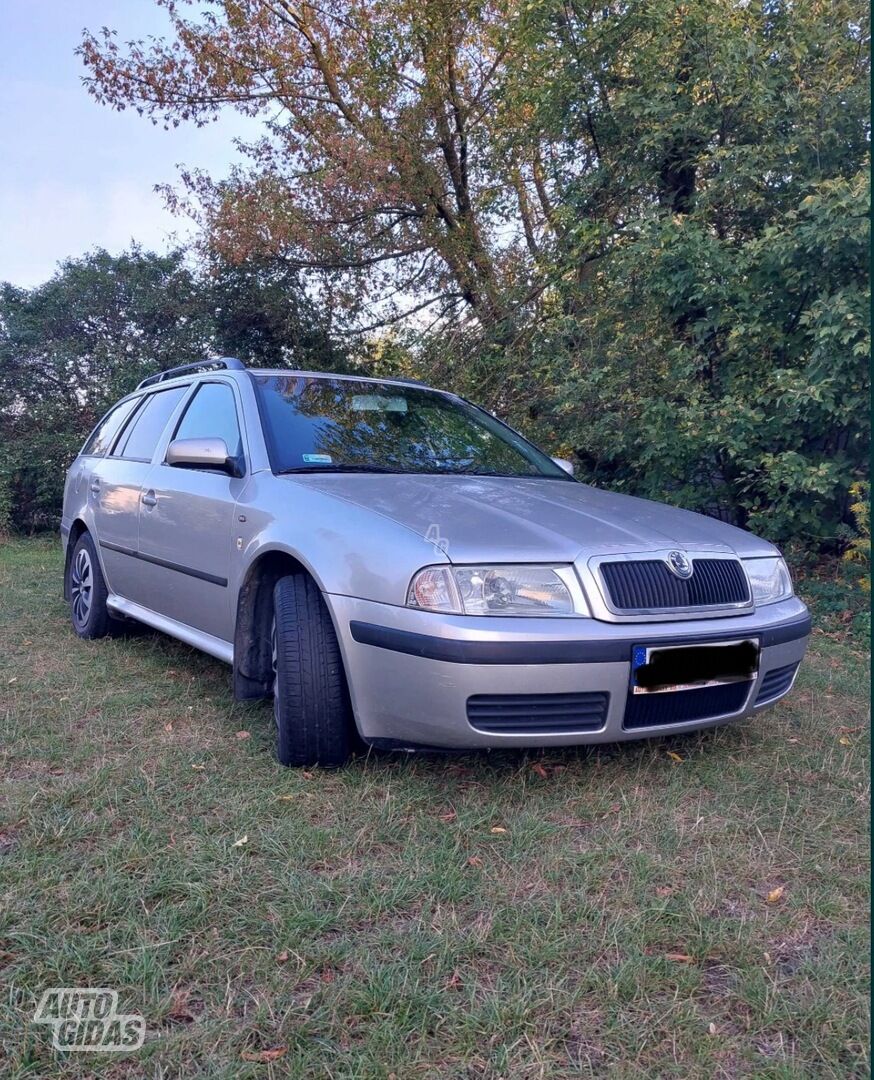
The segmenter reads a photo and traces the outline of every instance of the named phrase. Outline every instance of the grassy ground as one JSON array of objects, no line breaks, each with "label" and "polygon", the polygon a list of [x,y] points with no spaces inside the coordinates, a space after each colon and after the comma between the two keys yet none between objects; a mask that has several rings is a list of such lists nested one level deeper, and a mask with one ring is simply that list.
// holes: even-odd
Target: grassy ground
[{"label": "grassy ground", "polygon": [[[629,1077],[867,1077],[868,719],[866,658],[851,640],[819,634],[793,696],[764,717],[708,734],[576,752],[438,758],[374,756],[334,773],[285,771],[273,761],[270,709],[231,703],[227,668],[155,633],[86,644],[73,636],[60,595],[60,559],[55,544],[7,541],[0,554],[0,742],[3,802],[0,824],[0,1058],[5,1076],[442,1078]],[[48,986],[117,987],[125,1008],[146,1016],[147,1044],[134,1055],[54,1054],[47,1029],[30,1024],[36,998]],[[286,1047],[271,1065],[243,1058]]]}]

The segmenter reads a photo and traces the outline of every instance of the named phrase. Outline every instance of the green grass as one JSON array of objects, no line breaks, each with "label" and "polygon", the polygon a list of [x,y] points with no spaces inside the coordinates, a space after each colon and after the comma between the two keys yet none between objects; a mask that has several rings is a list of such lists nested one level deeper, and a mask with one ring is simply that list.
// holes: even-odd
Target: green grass
[{"label": "green grass", "polygon": [[[270,709],[232,703],[226,667],[150,631],[90,644],[74,638],[61,597],[58,546],[41,540],[6,542],[0,554],[0,767],[3,777],[0,829],[0,1057],[4,1077],[70,1076],[125,1077],[539,1078],[544,1077],[867,1077],[868,915],[868,660],[854,643],[819,634],[794,692],[783,705],[751,721],[694,736],[578,751],[450,757],[371,756],[335,773],[286,771],[273,761]],[[66,985],[115,987],[126,1009],[146,1016],[147,1043],[133,1055],[55,1054],[47,1029],[29,1022],[42,989]],[[245,1062],[242,1053],[287,1046],[286,1055],[271,1065]]]}]

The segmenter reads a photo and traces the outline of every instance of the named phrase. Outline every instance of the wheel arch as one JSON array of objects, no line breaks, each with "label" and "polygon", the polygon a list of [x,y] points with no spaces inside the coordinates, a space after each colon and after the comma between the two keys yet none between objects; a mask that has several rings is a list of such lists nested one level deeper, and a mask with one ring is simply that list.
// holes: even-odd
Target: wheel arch
[{"label": "wheel arch", "polygon": [[63,580],[63,593],[64,599],[69,603],[71,599],[69,585],[69,570],[73,552],[78,541],[82,534],[89,531],[85,522],[80,518],[76,518],[72,523],[65,547],[65,556]]},{"label": "wheel arch", "polygon": [[321,586],[312,571],[289,550],[275,548],[259,553],[247,569],[238,592],[234,637],[233,689],[236,700],[246,700],[269,697],[272,686],[272,670],[270,644],[270,623],[272,616],[274,586],[279,579],[290,574],[307,574],[321,591]]}]

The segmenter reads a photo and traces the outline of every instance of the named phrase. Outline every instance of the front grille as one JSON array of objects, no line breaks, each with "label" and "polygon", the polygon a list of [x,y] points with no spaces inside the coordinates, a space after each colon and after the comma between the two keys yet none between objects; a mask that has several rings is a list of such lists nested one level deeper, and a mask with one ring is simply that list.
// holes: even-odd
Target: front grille
[{"label": "front grille", "polygon": [[743,708],[750,691],[750,681],[729,683],[680,691],[643,694],[629,694],[624,717],[624,726],[626,730],[652,727],[708,719],[739,712]]},{"label": "front grille", "polygon": [[467,714],[470,725],[480,732],[504,734],[556,734],[576,732],[591,732],[600,730],[605,725],[610,695],[605,692],[581,692],[579,693],[474,695],[467,700]]},{"label": "front grille", "polygon": [[786,693],[789,689],[798,667],[798,663],[794,663],[770,670],[762,678],[756,699],[756,705],[775,698]]},{"label": "front grille", "polygon": [[731,559],[696,558],[692,560],[693,574],[687,579],[678,578],[661,559],[601,562],[600,570],[613,607],[616,611],[629,613],[724,606],[748,603],[750,598],[747,580],[739,561]]}]

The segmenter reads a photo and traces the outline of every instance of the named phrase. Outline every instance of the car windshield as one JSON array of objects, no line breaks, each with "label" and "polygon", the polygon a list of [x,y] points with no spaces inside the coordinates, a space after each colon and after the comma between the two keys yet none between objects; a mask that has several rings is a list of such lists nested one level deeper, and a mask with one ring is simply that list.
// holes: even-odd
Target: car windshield
[{"label": "car windshield", "polygon": [[482,410],[453,397],[429,389],[371,381],[321,377],[264,375],[255,377],[274,472],[387,472],[535,477],[572,480],[565,471],[530,443]]}]

